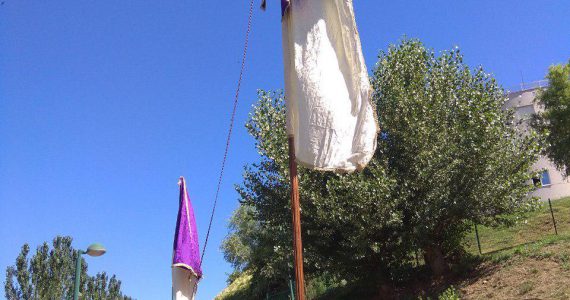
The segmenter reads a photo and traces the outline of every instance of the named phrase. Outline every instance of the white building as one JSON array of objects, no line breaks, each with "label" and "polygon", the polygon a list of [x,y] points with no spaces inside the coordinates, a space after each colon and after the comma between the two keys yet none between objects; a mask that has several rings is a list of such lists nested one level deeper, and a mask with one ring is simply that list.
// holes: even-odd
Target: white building
[{"label": "white building", "polygon": [[[542,174],[541,178],[534,180],[536,181],[540,180],[542,187],[538,188],[532,195],[537,196],[543,200],[549,199],[557,199],[570,196],[570,178],[564,178],[561,172],[557,170],[550,160],[545,157],[541,157],[533,168],[536,170],[545,170]],[[530,125],[530,120],[532,115],[541,110],[541,107],[534,101],[535,99],[537,90],[546,86],[547,81],[540,81],[527,85],[522,85],[520,90],[515,92],[510,92],[507,96],[508,100],[504,104],[505,109],[513,108],[515,111],[515,118],[522,121],[520,128],[525,131]]]}]

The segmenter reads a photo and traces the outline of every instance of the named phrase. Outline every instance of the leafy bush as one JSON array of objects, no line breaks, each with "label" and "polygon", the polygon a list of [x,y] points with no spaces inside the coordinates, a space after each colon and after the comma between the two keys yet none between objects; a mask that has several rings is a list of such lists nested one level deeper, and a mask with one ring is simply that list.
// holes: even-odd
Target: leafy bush
[{"label": "leafy bush", "polygon": [[461,299],[459,291],[454,287],[452,287],[454,286],[450,287],[441,294],[438,296],[438,300],[457,300]]}]

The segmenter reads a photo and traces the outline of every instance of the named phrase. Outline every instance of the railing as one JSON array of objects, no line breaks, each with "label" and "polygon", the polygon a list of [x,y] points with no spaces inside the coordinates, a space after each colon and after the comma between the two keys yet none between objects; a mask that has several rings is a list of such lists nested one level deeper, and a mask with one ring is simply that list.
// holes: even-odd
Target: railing
[{"label": "railing", "polygon": [[535,89],[540,88],[548,87],[548,80],[538,80],[540,81],[536,81],[528,83],[523,82],[518,85],[514,87],[508,88],[507,91],[509,93],[522,91]]}]

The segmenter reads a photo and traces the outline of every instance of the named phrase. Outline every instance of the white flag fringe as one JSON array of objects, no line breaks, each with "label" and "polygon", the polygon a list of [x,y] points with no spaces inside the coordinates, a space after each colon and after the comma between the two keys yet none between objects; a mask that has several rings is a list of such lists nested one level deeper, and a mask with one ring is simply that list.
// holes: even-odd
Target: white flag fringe
[{"label": "white flag fringe", "polygon": [[378,128],[375,112],[371,100],[371,88],[355,20],[352,0],[292,0],[284,14],[282,23],[286,90],[285,94],[288,114],[287,123],[288,134],[294,136],[297,162],[306,167],[325,171],[350,172],[364,168],[375,153]]}]

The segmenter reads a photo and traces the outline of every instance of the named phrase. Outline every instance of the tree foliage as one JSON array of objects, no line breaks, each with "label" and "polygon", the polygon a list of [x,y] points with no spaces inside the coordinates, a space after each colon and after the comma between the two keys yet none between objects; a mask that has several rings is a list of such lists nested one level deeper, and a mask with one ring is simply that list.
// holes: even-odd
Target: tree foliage
[{"label": "tree foliage", "polygon": [[506,97],[503,90],[492,77],[479,67],[474,70],[465,65],[459,49],[453,49],[437,55],[417,41],[410,40],[381,53],[373,78],[374,96],[382,129],[386,138],[379,140],[377,159],[387,162],[389,175],[397,181],[391,190],[393,197],[399,199],[398,210],[401,214],[405,229],[404,234],[424,251],[425,257],[435,273],[444,273],[443,258],[461,250],[461,240],[473,223],[493,225],[510,221],[502,216],[531,208],[533,201],[526,196],[533,188],[528,182],[532,176],[531,167],[536,160],[539,150],[536,132],[519,132],[513,122],[513,113],[502,109]]},{"label": "tree foliage", "polygon": [[[539,150],[534,133],[520,134],[513,123],[512,112],[501,110],[506,97],[499,85],[479,67],[472,71],[464,64],[459,50],[454,49],[437,56],[416,40],[407,40],[381,53],[373,75],[374,99],[382,131],[376,154],[368,166],[361,172],[343,175],[300,168],[299,175],[305,271],[309,278],[320,277],[353,280],[365,278],[380,283],[399,281],[406,278],[414,252],[420,249],[436,274],[444,271],[448,260],[462,251],[462,239],[473,223],[492,225],[509,223],[511,219],[503,216],[531,209],[534,201],[526,196],[533,186],[527,183],[532,177],[530,170]],[[231,231],[222,248],[238,271],[250,270],[257,294],[285,285],[292,270],[292,246],[285,106],[282,92],[259,91],[259,101],[253,109],[246,127],[255,140],[261,160],[245,167],[242,184],[237,186],[241,204],[230,224]]]},{"label": "tree foliage", "polygon": [[[75,263],[79,252],[72,247],[72,237],[54,237],[51,247],[45,242],[37,248],[35,253],[29,258],[30,248],[28,244],[24,244],[14,266],[9,266],[6,271],[5,296],[8,300],[53,299],[71,299],[73,295],[75,270]],[[115,300],[120,299],[127,300],[132,298],[123,295],[121,291],[121,282],[114,275],[110,277],[104,272],[91,276],[87,275],[87,263],[82,259],[80,294],[80,299],[93,300]]]},{"label": "tree foliage", "polygon": [[543,112],[538,113],[534,120],[534,127],[543,133],[544,137],[546,154],[566,176],[570,176],[570,61],[564,65],[555,65],[550,67],[547,78],[550,86],[540,93],[537,98],[539,104],[544,108]]}]

